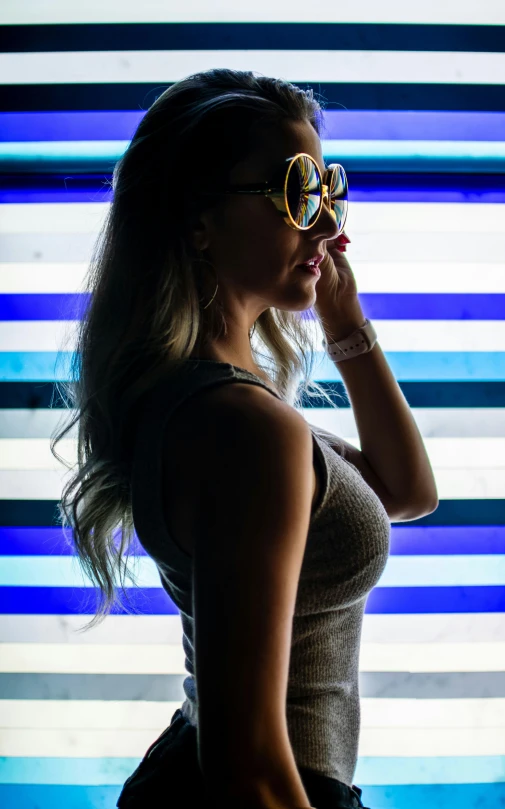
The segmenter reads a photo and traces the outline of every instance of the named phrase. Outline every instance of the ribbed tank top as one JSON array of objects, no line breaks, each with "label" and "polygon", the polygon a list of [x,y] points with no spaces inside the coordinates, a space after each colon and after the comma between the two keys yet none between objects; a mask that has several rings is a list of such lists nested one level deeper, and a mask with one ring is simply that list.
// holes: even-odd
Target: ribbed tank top
[{"label": "ribbed tank top", "polygon": [[[380,500],[355,467],[338,450],[339,438],[311,424],[313,447],[322,475],[319,502],[311,517],[301,569],[294,611],[286,709],[288,733],[297,766],[305,767],[352,785],[357,761],[360,729],[359,658],[362,623],[367,596],[380,578],[388,559],[390,539],[390,520]],[[194,607],[192,580],[192,558],[175,543],[167,530],[162,510],[162,477],[161,436],[170,416],[196,392],[209,387],[236,382],[260,385],[279,398],[279,394],[261,378],[246,370],[227,363],[190,358],[169,381],[156,385],[146,396],[138,414],[132,459],[131,487],[133,518],[137,537],[158,568],[162,586],[180,611],[183,634],[182,638],[187,676],[183,682],[185,698],[181,706],[182,715],[194,726],[198,726],[198,704],[194,662]]]}]

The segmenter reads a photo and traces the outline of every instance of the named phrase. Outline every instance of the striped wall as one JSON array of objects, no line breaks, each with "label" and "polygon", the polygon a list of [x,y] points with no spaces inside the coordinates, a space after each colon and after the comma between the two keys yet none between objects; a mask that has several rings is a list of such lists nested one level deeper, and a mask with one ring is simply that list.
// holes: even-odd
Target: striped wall
[{"label": "striped wall", "polygon": [[[375,809],[494,809],[505,804],[505,13],[503,1],[403,3],[398,0],[355,0],[350,4],[258,1],[252,4],[188,0],[179,7],[161,0],[67,3],[62,0],[2,0],[0,12],[0,805],[6,809],[111,809],[122,784],[183,700],[184,659],[179,611],[161,588],[153,563],[139,545],[132,564],[141,585],[131,596],[141,615],[113,614],[90,633],[77,632],[94,612],[95,596],[55,518],[64,475],[49,450],[49,437],[64,413],[54,382],[67,378],[70,353],[56,354],[77,323],[86,303],[79,289],[110,196],[105,183],[148,105],[171,83],[196,70],[225,65],[280,76],[321,94],[325,101],[324,158],[344,163],[349,179],[348,251],[365,313],[374,323],[383,349],[420,429],[435,473],[440,499],[438,510],[423,519],[392,525],[391,557],[365,608],[361,655],[362,733],[355,782],[363,788],[363,803]],[[336,411],[307,404],[301,410],[308,420],[360,446],[350,403]],[[339,394],[345,392],[339,373],[321,349],[314,378]],[[69,460],[75,459],[75,432],[58,449]]]}]

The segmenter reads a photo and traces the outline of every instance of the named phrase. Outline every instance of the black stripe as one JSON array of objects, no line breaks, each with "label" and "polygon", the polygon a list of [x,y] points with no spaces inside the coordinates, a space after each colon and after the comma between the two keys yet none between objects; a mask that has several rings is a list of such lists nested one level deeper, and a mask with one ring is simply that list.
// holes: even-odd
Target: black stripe
[{"label": "black stripe", "polygon": [[[463,407],[468,408],[491,407],[505,407],[505,381],[482,380],[465,382],[455,381],[411,381],[398,381],[399,386],[406,398],[410,407]],[[0,408],[58,408],[65,407],[55,383],[49,381],[31,382],[4,382],[0,383]],[[350,404],[343,381],[325,381],[319,383],[339,407],[349,408]],[[305,393],[302,397],[302,406],[307,408],[327,406],[325,400],[317,394],[308,397]]]},{"label": "black stripe", "polygon": [[[455,381],[422,381],[418,382],[400,381],[398,383],[407,400],[410,407],[463,407],[468,408],[491,407],[505,407],[505,381],[482,380],[465,382]],[[0,408],[57,408],[66,407],[54,382],[8,382],[2,381],[0,385]],[[339,407],[349,408],[350,404],[343,381],[325,381],[319,383]],[[309,396],[302,394],[302,406],[307,408],[327,406],[325,400],[317,394]]]},{"label": "black stripe", "polygon": [[338,23],[222,22],[209,24],[205,22],[183,23],[112,23],[4,25],[0,27],[0,50],[7,52],[38,52],[138,50],[225,50],[229,49],[316,50],[365,50],[499,52],[505,51],[505,39],[502,26],[484,25],[420,24],[396,23]]},{"label": "black stripe", "polygon": [[[312,90],[325,109],[416,110],[504,111],[505,107],[505,85],[428,84],[406,83],[303,83],[291,82],[305,90]],[[146,110],[172,83],[94,83],[90,84],[44,84],[0,85],[0,111],[133,110]]]},{"label": "black stripe", "polygon": [[[435,512],[419,519],[410,521],[409,525],[417,526],[474,525],[505,525],[505,499],[471,499],[465,500],[458,499],[454,500],[441,500]],[[57,508],[58,500],[0,500],[0,526],[21,527],[44,527],[61,526]]]},{"label": "black stripe", "polygon": [[[430,172],[414,173],[409,172],[393,173],[381,172],[369,173],[346,170],[349,183],[350,201],[355,191],[389,191],[405,189],[412,191],[431,190],[465,192],[473,191],[479,194],[495,191],[503,192],[505,185],[505,179],[503,174],[434,173]],[[103,195],[110,190],[109,185],[112,181],[112,174],[100,173],[93,174],[87,173],[65,176],[60,174],[38,173],[9,174],[2,175],[2,192],[6,192],[23,190],[36,191],[85,191],[91,194],[99,193]],[[478,198],[471,200],[477,202]]]}]

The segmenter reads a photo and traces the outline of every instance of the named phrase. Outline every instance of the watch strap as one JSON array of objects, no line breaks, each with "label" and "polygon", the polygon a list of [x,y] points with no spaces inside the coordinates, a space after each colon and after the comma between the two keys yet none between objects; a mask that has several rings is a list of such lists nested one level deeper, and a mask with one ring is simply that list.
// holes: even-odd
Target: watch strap
[{"label": "watch strap", "polygon": [[366,319],[364,325],[353,332],[347,337],[337,342],[328,342],[325,337],[323,341],[325,349],[333,361],[337,363],[360,355],[366,353],[372,349],[377,340],[377,334],[371,321]]}]

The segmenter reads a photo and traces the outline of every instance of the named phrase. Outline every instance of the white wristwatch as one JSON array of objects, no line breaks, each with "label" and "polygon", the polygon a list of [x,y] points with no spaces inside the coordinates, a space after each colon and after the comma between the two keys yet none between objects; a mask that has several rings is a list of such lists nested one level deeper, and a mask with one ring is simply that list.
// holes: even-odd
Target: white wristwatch
[{"label": "white wristwatch", "polygon": [[323,341],[323,345],[333,362],[340,362],[357,356],[366,353],[372,349],[377,340],[377,334],[371,322],[366,318],[363,326],[355,330],[352,334],[338,342],[328,342],[324,336]]}]

